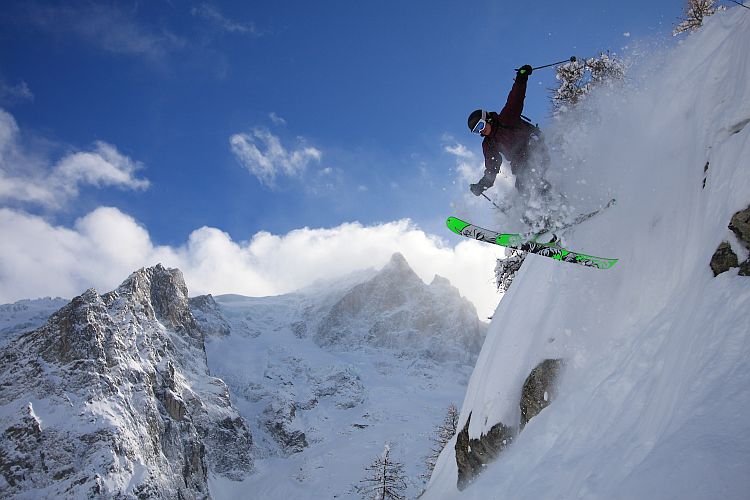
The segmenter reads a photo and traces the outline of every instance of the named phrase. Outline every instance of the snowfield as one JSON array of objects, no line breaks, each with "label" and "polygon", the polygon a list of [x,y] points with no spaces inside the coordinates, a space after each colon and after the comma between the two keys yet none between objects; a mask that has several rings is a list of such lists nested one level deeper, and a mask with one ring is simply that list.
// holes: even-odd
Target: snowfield
[{"label": "snowfield", "polygon": [[640,61],[630,72],[636,83],[629,88],[590,95],[581,112],[557,123],[558,157],[551,167],[566,194],[582,203],[616,197],[617,205],[568,234],[568,248],[621,259],[612,270],[592,270],[530,255],[498,307],[463,401],[459,430],[470,417],[469,436],[477,439],[499,422],[518,426],[520,392],[526,376],[544,358],[566,359],[557,398],[526,426],[509,448],[462,492],[456,488],[455,438],[444,450],[424,499],[747,499],[750,484],[750,277],[739,276],[736,268],[714,277],[708,263],[721,241],[729,241],[742,261],[748,254],[727,227],[732,216],[750,203],[750,11],[737,7],[710,17],[703,28],[669,51]]}]

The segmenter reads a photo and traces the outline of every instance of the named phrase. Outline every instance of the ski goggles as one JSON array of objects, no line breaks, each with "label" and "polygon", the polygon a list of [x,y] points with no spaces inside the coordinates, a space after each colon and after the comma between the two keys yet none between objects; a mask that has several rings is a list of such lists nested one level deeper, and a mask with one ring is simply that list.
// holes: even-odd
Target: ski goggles
[{"label": "ski goggles", "polygon": [[480,134],[485,129],[487,124],[487,119],[486,121],[487,113],[483,109],[481,118],[473,128],[471,133]]}]

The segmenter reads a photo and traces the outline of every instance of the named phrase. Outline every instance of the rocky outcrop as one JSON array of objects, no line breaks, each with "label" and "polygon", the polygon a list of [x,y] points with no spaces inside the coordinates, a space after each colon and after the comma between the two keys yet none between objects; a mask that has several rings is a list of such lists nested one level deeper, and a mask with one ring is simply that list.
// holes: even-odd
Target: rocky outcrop
[{"label": "rocky outcrop", "polygon": [[470,415],[462,431],[458,433],[455,448],[456,461],[458,468],[458,487],[461,491],[480,473],[486,465],[494,460],[513,440],[516,434],[516,429],[499,423],[492,427],[488,433],[483,435],[478,439],[470,439],[469,434],[469,426],[471,419]]},{"label": "rocky outcrop", "polygon": [[750,207],[746,208],[746,209],[739,211],[732,216],[729,227],[743,243],[746,247],[750,248]]},{"label": "rocky outcrop", "polygon": [[457,435],[455,447],[455,454],[458,471],[458,488],[462,490],[478,475],[482,472],[486,465],[496,459],[499,454],[511,443],[519,431],[523,429],[528,422],[550,404],[557,394],[556,383],[563,365],[563,361],[559,359],[548,359],[536,366],[525,380],[520,401],[521,419],[519,426],[509,426],[499,422],[492,427],[489,432],[476,439],[469,438],[470,415],[461,432]]},{"label": "rocky outcrop", "polygon": [[208,374],[202,333],[189,308],[185,283],[179,271],[158,266],[136,271],[115,291],[102,295],[90,289],[53,314],[46,325],[19,337],[0,350],[0,433],[3,437],[0,447],[0,496],[26,495],[38,498],[80,497],[199,498],[208,497],[208,472],[230,479],[240,479],[252,470],[251,446],[252,438],[243,420],[231,405],[226,384]]},{"label": "rocky outcrop", "polygon": [[[715,276],[727,271],[732,268],[739,267],[739,276],[750,276],[750,258],[740,263],[737,255],[729,242],[723,241],[719,246],[713,255],[710,264],[710,266]],[[732,217],[728,227],[735,235],[740,244],[747,250],[750,250],[750,206],[748,208],[737,212]]]},{"label": "rocky outcrop", "polygon": [[739,266],[738,258],[732,249],[730,244],[724,240],[719,246],[713,255],[710,264],[710,266],[715,276],[727,271],[732,268]]},{"label": "rocky outcrop", "polygon": [[[750,206],[744,210],[737,212],[732,218],[730,222],[729,227],[735,234],[746,249],[750,250]],[[750,276],[750,258],[739,264],[739,276]]]},{"label": "rocky outcrop", "polygon": [[562,360],[558,359],[548,359],[536,366],[528,376],[523,387],[520,405],[521,413],[521,421],[520,426],[522,430],[529,421],[547,407],[556,396],[557,392],[555,383],[563,364]]}]

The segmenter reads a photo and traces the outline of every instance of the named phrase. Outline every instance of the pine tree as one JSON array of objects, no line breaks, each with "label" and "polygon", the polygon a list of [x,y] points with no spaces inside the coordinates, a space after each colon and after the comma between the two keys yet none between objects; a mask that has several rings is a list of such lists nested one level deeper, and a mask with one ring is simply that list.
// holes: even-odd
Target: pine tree
[{"label": "pine tree", "polygon": [[687,0],[685,8],[685,17],[673,31],[673,37],[687,31],[693,31],[701,27],[703,23],[703,19],[714,14],[719,10],[724,10],[724,7],[715,7],[716,0]]},{"label": "pine tree", "polygon": [[407,488],[404,468],[402,464],[392,459],[390,455],[390,446],[386,444],[382,455],[376,458],[366,469],[368,473],[367,477],[360,482],[360,485],[355,487],[356,491],[361,494],[363,499],[370,500],[405,500],[402,494]]},{"label": "pine tree", "polygon": [[561,65],[556,68],[556,78],[560,83],[557,89],[552,90],[553,113],[557,115],[568,110],[575,105],[594,88],[604,85],[608,85],[624,79],[625,75],[625,65],[623,61],[607,53],[601,53],[598,57],[570,62]]},{"label": "pine tree", "polygon": [[448,408],[444,419],[440,424],[436,426],[433,437],[431,438],[432,444],[429,455],[425,459],[426,472],[421,478],[429,480],[441,452],[457,432],[457,427],[460,414],[458,409],[455,404],[451,403]]},{"label": "pine tree", "polygon": [[508,291],[517,272],[520,268],[527,254],[526,252],[513,249],[505,259],[497,259],[495,271],[496,282],[498,290],[504,292]]}]

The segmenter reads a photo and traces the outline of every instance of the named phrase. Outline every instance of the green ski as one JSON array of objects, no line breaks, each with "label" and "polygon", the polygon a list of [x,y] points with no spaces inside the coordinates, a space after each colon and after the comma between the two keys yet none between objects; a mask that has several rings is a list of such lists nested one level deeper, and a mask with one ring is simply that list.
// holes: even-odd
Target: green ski
[{"label": "green ski", "polygon": [[570,251],[561,247],[556,239],[546,243],[536,241],[536,237],[530,238],[525,235],[517,233],[500,233],[482,228],[454,217],[449,217],[446,222],[449,229],[458,235],[497,245],[540,255],[561,261],[602,269],[609,269],[617,263],[618,259],[603,258]]}]

